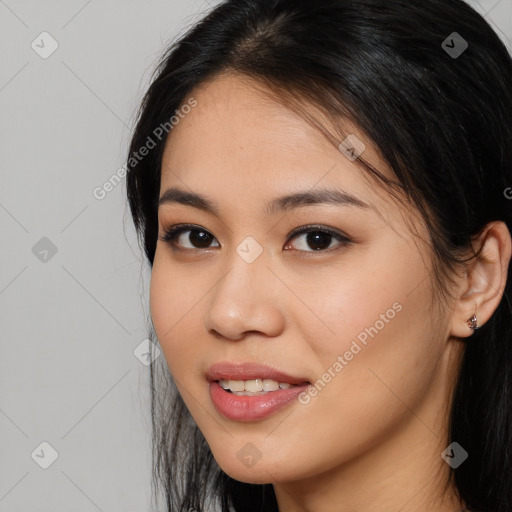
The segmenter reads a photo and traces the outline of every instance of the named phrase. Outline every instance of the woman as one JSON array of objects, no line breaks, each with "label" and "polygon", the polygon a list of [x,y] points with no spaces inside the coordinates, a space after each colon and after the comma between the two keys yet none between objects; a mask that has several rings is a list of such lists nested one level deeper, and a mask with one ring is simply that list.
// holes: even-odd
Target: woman
[{"label": "woman", "polygon": [[512,61],[503,44],[484,19],[461,0],[225,0],[166,52],[141,106],[128,157],[127,192],[132,216],[151,268],[150,304],[153,335],[165,355],[159,378],[156,363],[151,367],[155,486],[164,489],[167,510],[277,511],[281,512],[448,511],[510,512],[512,508],[512,348],[510,293],[512,150]]}]

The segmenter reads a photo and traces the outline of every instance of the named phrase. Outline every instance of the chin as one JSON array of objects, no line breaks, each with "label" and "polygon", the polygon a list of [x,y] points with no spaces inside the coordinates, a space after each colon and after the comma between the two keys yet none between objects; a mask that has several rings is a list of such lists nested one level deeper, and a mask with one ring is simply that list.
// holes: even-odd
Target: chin
[{"label": "chin", "polygon": [[235,460],[231,460],[227,463],[219,464],[221,468],[227,475],[236,480],[244,483],[253,484],[266,484],[273,483],[276,479],[272,470],[266,470],[266,466],[261,461],[252,467],[243,467],[243,465],[236,457]]},{"label": "chin", "polygon": [[[288,461],[279,456],[272,459],[263,455],[261,459],[255,462],[255,459],[244,462],[244,449],[227,453],[223,453],[221,457],[214,456],[221,469],[229,476],[238,481],[251,484],[267,484],[279,482],[287,482],[298,480],[307,477],[299,466],[300,463],[294,459]],[[249,447],[245,451],[250,452]]]}]

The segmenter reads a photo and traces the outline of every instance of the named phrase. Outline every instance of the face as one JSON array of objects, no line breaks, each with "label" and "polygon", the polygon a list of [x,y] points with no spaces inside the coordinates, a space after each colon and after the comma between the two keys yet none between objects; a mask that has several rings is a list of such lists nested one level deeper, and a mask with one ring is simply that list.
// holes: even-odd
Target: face
[{"label": "face", "polygon": [[[442,423],[448,397],[448,354],[449,312],[431,310],[433,291],[432,268],[426,230],[415,211],[397,203],[354,162],[301,117],[268,98],[249,81],[225,74],[190,94],[198,103],[171,131],[163,156],[160,197],[170,188],[203,196],[214,205],[213,212],[170,196],[158,207],[159,235],[151,278],[150,301],[152,321],[167,363],[188,408],[222,469],[235,479],[251,483],[290,482],[316,476],[373,457],[394,456],[409,447],[416,452],[418,440],[433,438],[430,426]],[[216,363],[259,364],[309,384],[247,397],[221,390],[209,370]],[[279,197],[322,190],[345,194],[339,202],[290,201],[266,206]],[[361,156],[389,177],[392,173],[358,127],[344,125],[367,146]],[[293,380],[283,376],[272,379],[261,370],[237,374],[234,368],[231,374],[253,380],[270,380]],[[168,241],[162,239],[171,227],[190,223]],[[411,231],[411,223],[416,224],[416,236]]]}]

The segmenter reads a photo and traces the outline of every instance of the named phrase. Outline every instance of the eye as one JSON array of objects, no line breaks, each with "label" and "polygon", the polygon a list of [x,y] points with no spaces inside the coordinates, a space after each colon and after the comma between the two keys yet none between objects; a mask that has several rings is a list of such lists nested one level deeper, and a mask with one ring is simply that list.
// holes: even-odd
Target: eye
[{"label": "eye", "polygon": [[[326,249],[332,249],[332,240],[333,238],[339,242],[338,246],[344,246],[352,242],[347,236],[328,228],[319,226],[303,226],[293,231],[290,235],[290,239],[297,238],[301,239],[302,235],[306,235],[301,243],[298,250],[305,252],[327,252]],[[312,247],[314,251],[308,251],[305,247],[307,246]],[[288,243],[285,247],[285,249],[292,246]]]},{"label": "eye", "polygon": [[[172,226],[164,231],[163,235],[159,236],[159,239],[171,245],[174,250],[208,249],[211,243],[215,238],[206,230],[198,226],[186,224]],[[338,241],[340,246],[344,246],[352,242],[348,237],[340,233],[325,227],[317,226],[303,226],[294,230],[289,236],[288,241],[299,236],[297,235],[307,235],[298,250],[302,252],[327,252],[326,249],[332,249],[332,238]],[[307,244],[314,249],[309,251],[304,248]],[[291,244],[287,243],[284,248],[290,248]],[[220,246],[217,241],[216,247]],[[189,243],[188,247],[184,244]],[[184,236],[186,232],[188,235]]]},{"label": "eye", "polygon": [[[182,225],[173,226],[165,230],[163,235],[159,237],[159,239],[169,244],[177,250],[188,249],[203,249],[208,248],[208,246],[214,238],[209,232],[197,226],[193,225],[182,224]],[[188,241],[189,244],[196,244],[196,246],[192,245],[192,247],[183,247],[184,241]],[[189,232],[189,236],[182,236],[182,234]]]}]

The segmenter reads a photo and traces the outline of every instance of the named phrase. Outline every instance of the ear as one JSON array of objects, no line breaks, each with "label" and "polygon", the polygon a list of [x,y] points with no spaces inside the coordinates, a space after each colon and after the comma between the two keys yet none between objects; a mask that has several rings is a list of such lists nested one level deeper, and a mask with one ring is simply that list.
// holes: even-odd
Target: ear
[{"label": "ear", "polygon": [[450,335],[462,338],[470,336],[474,331],[466,324],[472,316],[476,314],[478,327],[484,325],[492,315],[498,306],[502,298],[507,280],[509,262],[511,257],[512,243],[510,233],[505,223],[501,221],[494,221],[487,224],[483,230],[473,242],[473,246],[476,252],[481,248],[481,254],[467,263],[465,274],[459,282],[459,295],[455,303]]}]

